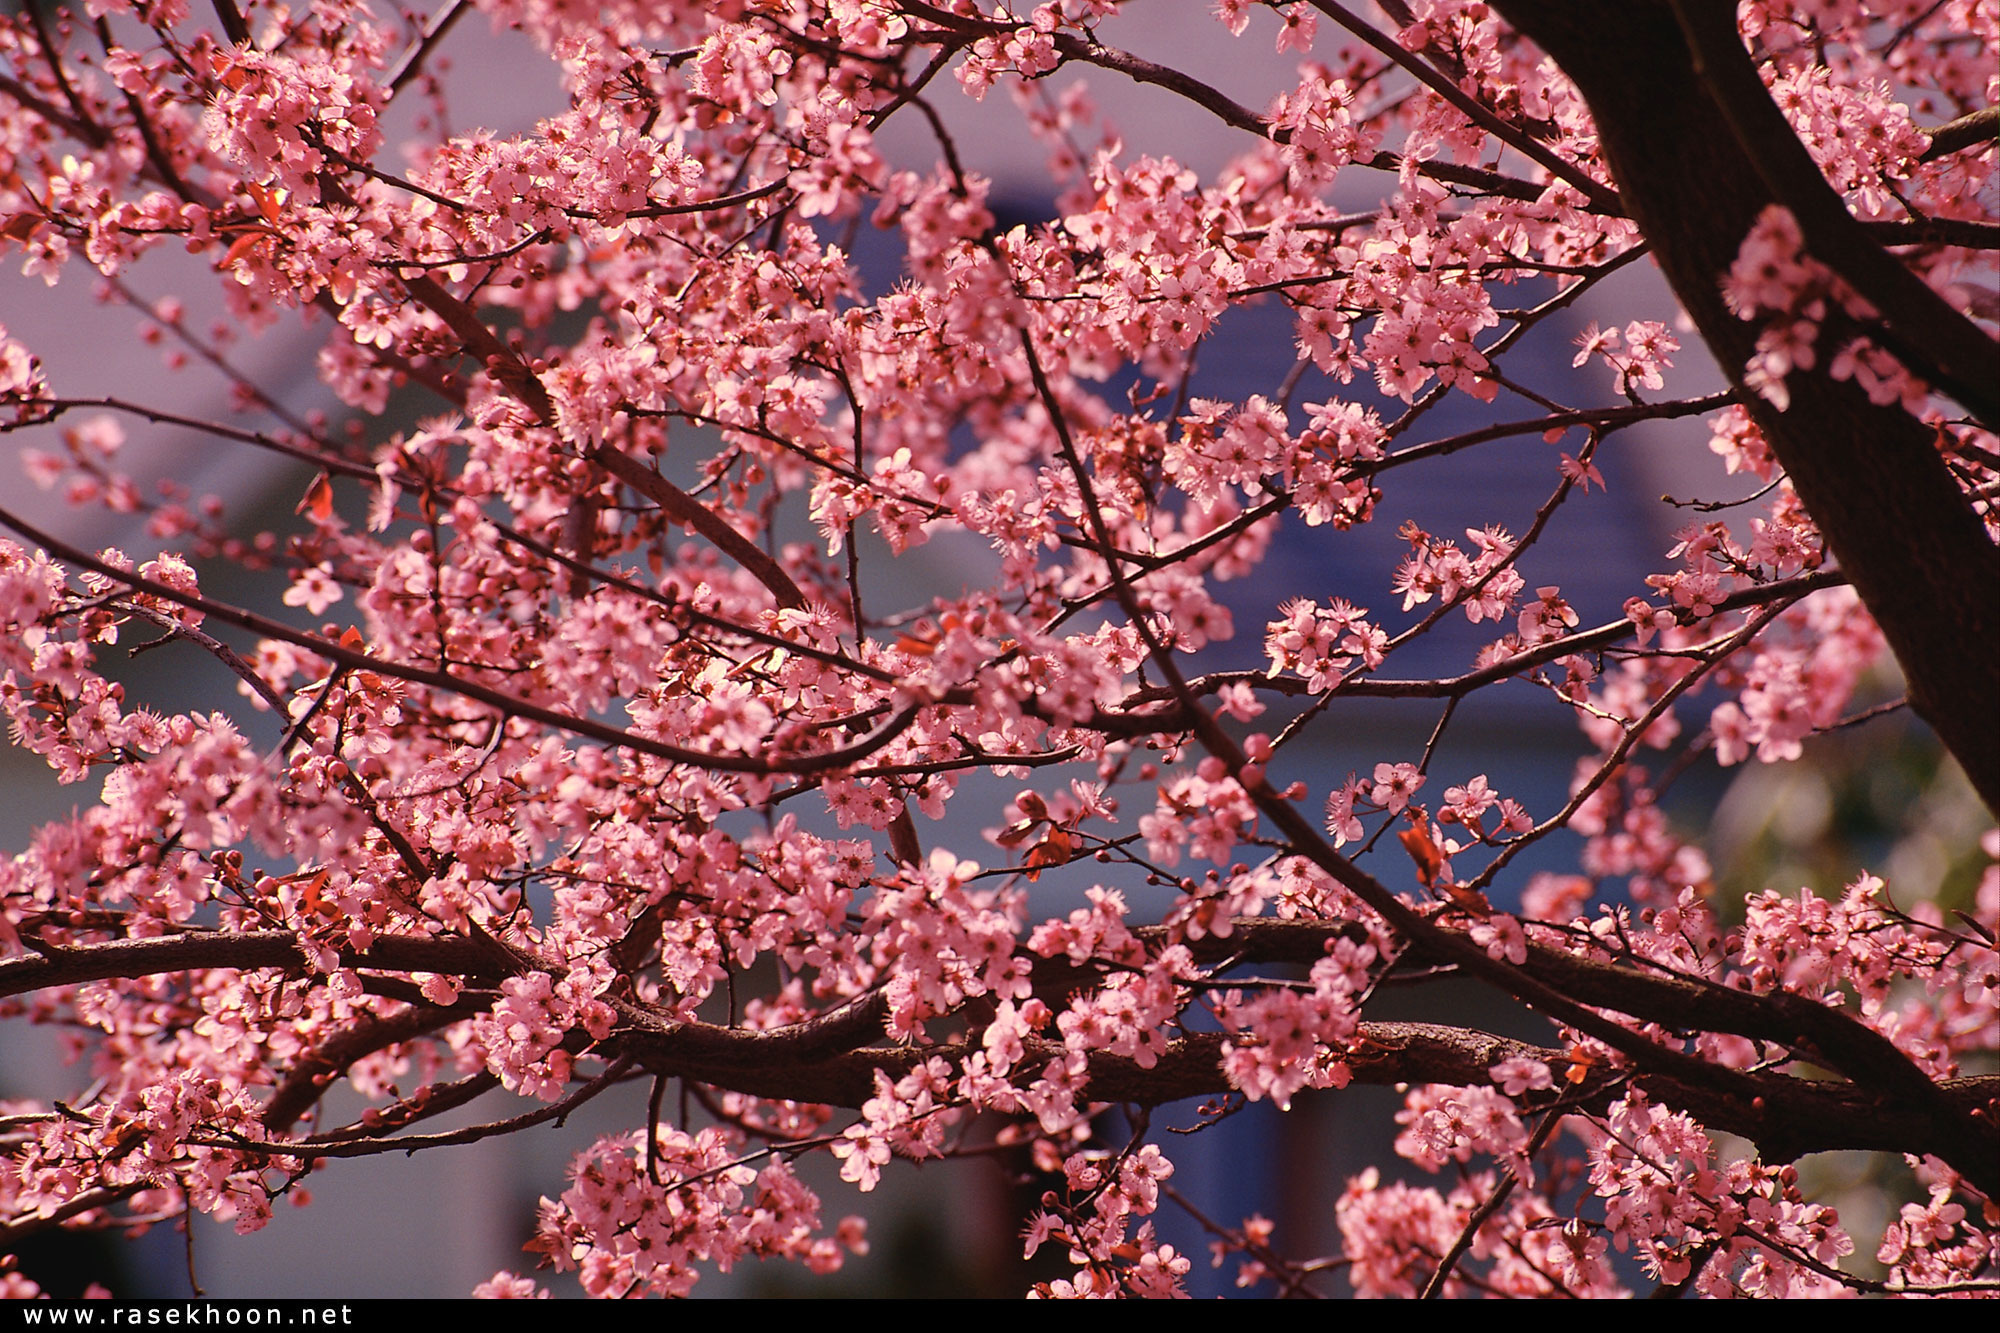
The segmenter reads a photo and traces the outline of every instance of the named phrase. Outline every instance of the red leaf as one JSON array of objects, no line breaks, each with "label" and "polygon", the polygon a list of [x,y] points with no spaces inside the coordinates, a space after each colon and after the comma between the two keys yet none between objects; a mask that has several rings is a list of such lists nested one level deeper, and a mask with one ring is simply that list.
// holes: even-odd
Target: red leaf
[{"label": "red leaf", "polygon": [[306,514],[315,521],[325,521],[331,518],[333,511],[333,497],[329,475],[323,472],[316,476],[301,501],[295,509],[295,513]]},{"label": "red leaf", "polygon": [[1410,815],[1411,827],[1398,833],[1398,838],[1416,865],[1419,880],[1427,889],[1435,885],[1443,867],[1443,855],[1431,836],[1422,812],[1413,810]]}]

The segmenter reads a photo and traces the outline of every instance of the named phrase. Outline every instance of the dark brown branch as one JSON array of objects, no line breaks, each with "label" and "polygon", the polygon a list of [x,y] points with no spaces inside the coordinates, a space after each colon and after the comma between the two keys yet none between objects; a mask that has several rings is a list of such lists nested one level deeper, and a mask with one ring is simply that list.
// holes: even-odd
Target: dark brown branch
[{"label": "dark brown branch", "polygon": [[[242,970],[275,969],[302,976],[313,969],[295,933],[288,931],[200,932],[69,946],[43,946],[46,952],[0,960],[0,998],[94,981],[217,968]],[[399,972],[421,971],[498,982],[513,970],[500,966],[490,944],[460,938],[386,935],[377,937],[369,951],[339,950],[344,967]]]},{"label": "dark brown branch", "polygon": [[93,123],[79,120],[62,111],[10,76],[0,75],[0,92],[48,122],[65,130],[73,137],[95,148],[102,148],[110,136]]},{"label": "dark brown branch", "polygon": [[727,772],[803,774],[846,769],[880,750],[905,731],[923,707],[915,703],[888,716],[877,728],[842,748],[768,759],[757,755],[695,751],[532,703],[448,672],[381,659],[255,613],[165,585],[110,565],[1,509],[0,526],[11,528],[62,561],[99,573],[118,583],[280,641],[301,647],[328,661],[451,693],[493,707],[505,716],[523,718],[605,744],[624,747],[673,762]]},{"label": "dark brown branch", "polygon": [[[1442,1295],[1456,1265],[1470,1248],[1479,1231],[1498,1210],[1519,1184],[1520,1176],[1516,1167],[1510,1163],[1505,1169],[1500,1180],[1488,1196],[1468,1217],[1452,1245],[1442,1257],[1436,1269],[1420,1294],[1421,1299],[1432,1300]],[[1521,1156],[1530,1160],[1541,1151],[1561,1119],[1560,1113],[1552,1110],[1545,1113]]]},{"label": "dark brown branch", "polygon": [[251,35],[247,22],[234,0],[212,0],[212,7],[230,42],[235,45],[242,45],[251,41]]},{"label": "dark brown branch", "polygon": [[1930,140],[1929,146],[1918,160],[1927,162],[1975,147],[1990,147],[2000,133],[2000,108],[1987,107],[1969,113],[1926,132]]},{"label": "dark brown branch", "polygon": [[[1793,1049],[1853,1080],[1858,1095],[1881,1095],[1908,1101],[1912,1064],[1890,1040],[1842,1010],[1785,990],[1759,994],[1598,957],[1579,956],[1565,949],[1531,941],[1523,971],[1578,1002],[1673,1030],[1725,1033]],[[1234,921],[1229,936],[1195,943],[1197,961],[1212,962],[1231,956],[1255,964],[1308,964],[1323,956],[1329,942],[1356,928],[1344,923],[1253,919]]]},{"label": "dark brown branch", "polygon": [[[1551,1019],[1597,1039],[1628,1060],[1636,1075],[1685,1090],[1699,1090],[1707,1103],[1751,1106],[1766,1095],[1759,1080],[1658,1041],[1612,1020],[1528,971],[1492,958],[1467,936],[1443,928],[1414,910],[1331,846],[1315,824],[1293,803],[1264,783],[1250,785],[1250,794],[1293,851],[1309,859],[1383,917],[1410,945],[1411,958],[1450,964],[1508,994]],[[1996,1129],[1950,1101],[1914,1064],[1897,1052],[1904,1068],[1891,1087],[1877,1087],[1862,1095],[1896,1097],[1941,1129],[1935,1138],[1938,1154],[1984,1191],[2000,1190],[2000,1154],[1993,1151]],[[1238,745],[1210,718],[1196,709],[1201,742],[1234,773],[1242,773],[1247,762]]]},{"label": "dark brown branch", "polygon": [[[1797,1048],[1854,1079],[1893,1085],[1907,1062],[1891,1043],[1843,1012],[1790,993],[1751,994],[1700,980],[1641,970],[1531,942],[1525,972],[1585,1004],[1667,1027],[1727,1033]],[[277,968],[302,976],[309,964],[291,931],[201,933],[58,948],[47,954],[0,961],[0,998],[81,982],[213,968]],[[645,1048],[714,1071],[806,1066],[880,1040],[886,1008],[881,996],[870,993],[796,1025],[761,1031],[669,1021],[640,1006],[622,1004],[621,1021]],[[1229,933],[1188,944],[1197,963],[1308,964],[1322,957],[1331,940],[1352,935],[1359,927],[1340,921],[1235,920]],[[511,971],[497,964],[491,945],[457,938],[383,935],[365,952],[343,950],[344,966],[392,972],[425,971],[496,983]],[[464,1016],[455,1006],[382,1020],[311,1057],[310,1064],[330,1069],[368,1052],[358,1049],[343,1057],[354,1041],[396,1042]],[[1036,989],[1057,993],[1098,984],[1100,972],[1042,959],[1034,971]],[[1164,926],[1138,930],[1141,941],[1164,939]]]},{"label": "dark brown branch", "polygon": [[[38,425],[70,411],[85,408],[100,408],[134,415],[152,423],[185,428],[233,442],[247,444],[304,462],[327,472],[375,483],[381,477],[375,468],[343,458],[322,442],[323,449],[308,449],[268,434],[166,411],[116,397],[43,399],[34,403],[38,411],[49,414],[30,423]],[[416,478],[398,480],[413,487],[422,485]],[[0,435],[10,431],[15,427],[0,424]]]},{"label": "dark brown branch", "polygon": [[1741,42],[1733,10],[1711,4],[1669,0],[1688,46],[1693,73],[1769,191],[1797,219],[1810,255],[1833,270],[1879,311],[1887,326],[1879,335],[1911,368],[1981,417],[1991,427],[2000,428],[1999,346],[1916,275],[1868,238],[1770,97]]},{"label": "dark brown branch", "polygon": [[382,1137],[386,1130],[403,1128],[415,1122],[451,1112],[503,1086],[500,1078],[484,1068],[444,1085],[424,1085],[409,1097],[383,1110],[379,1120],[366,1120],[316,1135],[316,1142],[330,1142]]},{"label": "dark brown branch", "polygon": [[41,12],[41,0],[27,0],[23,8],[50,73],[79,124],[87,125],[101,132],[70,78]]},{"label": "dark brown branch", "polygon": [[630,487],[654,502],[673,520],[695,530],[743,566],[764,585],[784,608],[805,609],[806,597],[781,563],[702,503],[673,485],[657,472],[609,445],[600,445],[591,450],[589,457]]},{"label": "dark brown branch", "polygon": [[633,1060],[619,1057],[604,1072],[558,1102],[506,1119],[447,1132],[377,1139],[303,1140],[270,1142],[229,1137],[214,1140],[194,1139],[195,1144],[304,1159],[362,1157],[394,1152],[412,1153],[429,1148],[462,1145],[512,1133],[554,1120],[559,1121],[631,1072]]},{"label": "dark brown branch", "polygon": [[1727,1033],[1796,1050],[1852,1079],[1856,1087],[1893,1100],[1908,1100],[1915,1090],[1910,1060],[1889,1039],[1842,1010],[1785,990],[1756,995],[1710,982],[1588,960],[1559,949],[1538,945],[1530,949],[1526,970],[1580,1002],[1609,1009],[1673,1029]]},{"label": "dark brown branch", "polygon": [[[1859,231],[1769,100],[1736,39],[1727,6],[1711,7],[1717,34],[1703,45],[1729,46],[1699,72],[1678,20],[1663,0],[1583,7],[1546,0],[1497,0],[1496,7],[1554,58],[1581,90],[1593,113],[1612,176],[1679,299],[1724,370],[1740,385],[1761,328],[1727,308],[1720,289],[1749,230],[1766,207],[1783,201],[1797,213],[1812,253],[1857,286],[1907,342],[1947,368],[1965,364],[1967,406],[1994,402],[1994,345],[1954,311],[1934,320],[1936,294],[1905,293],[1915,275],[1875,281],[1881,266],[1901,266]],[[1784,411],[1753,395],[1745,403],[1841,566],[1882,629],[1909,683],[1912,708],[1934,729],[1991,810],[2000,806],[2000,614],[2000,553],[1936,448],[1935,431],[1896,407],[1877,405],[1855,383],[1796,368],[1786,379],[1791,405]],[[1740,118],[1756,157],[1741,143],[1723,98]],[[1746,75],[1764,105],[1749,113],[1751,90],[1735,88]],[[1816,179],[1795,180],[1800,162]],[[1767,165],[1783,190],[1766,183]]]},{"label": "dark brown branch", "polygon": [[787,189],[789,184],[788,178],[781,178],[761,186],[727,195],[672,205],[651,205],[632,210],[625,216],[635,219],[685,215],[706,212],[721,211],[775,195]]},{"label": "dark brown branch", "polygon": [[[1266,138],[1271,128],[1263,118],[1212,87],[1184,73],[1090,39],[1059,32],[1053,35],[1053,44],[1063,56],[1125,75],[1136,82],[1158,86],[1209,110],[1224,123]],[[1012,26],[977,15],[967,15],[912,0],[903,0],[901,8],[957,35],[986,36],[1011,32]]]},{"label": "dark brown branch", "polygon": [[[1806,1080],[1773,1071],[1746,1073],[1688,1060],[1598,1079],[1578,1093],[1578,1107],[1598,1110],[1624,1080],[1713,1127],[1754,1139],[1771,1161],[1842,1147],[1924,1152],[1962,1160],[1978,1147],[1965,1141],[1964,1127],[2000,1090],[2000,1077],[1948,1081],[1914,1097],[1898,1090],[1907,1062],[1891,1044],[1844,1013],[1791,994],[1757,995],[1532,944],[1522,973],[1578,1002],[1674,1029],[1725,1032],[1786,1046],[1853,1077],[1854,1083]],[[881,1047],[884,1001],[868,994],[808,1021],[762,1032],[666,1020],[639,1006],[620,1004],[620,1029],[598,1049],[635,1061],[651,1071],[755,1095],[855,1107],[874,1094],[874,1071],[899,1075],[923,1059],[969,1054],[959,1047]],[[0,963],[0,997],[86,981],[214,967],[308,972],[306,959],[289,931],[234,935],[202,934],[82,946]],[[1473,1030],[1438,1025],[1367,1023],[1348,1061],[1360,1082],[1482,1084],[1493,1064],[1524,1055],[1564,1069],[1565,1054]],[[1220,1065],[1222,1036],[1204,1035],[1178,1039],[1154,1068],[1100,1053],[1091,1058],[1089,1098],[1151,1105],[1230,1089]],[[320,1079],[383,1044],[415,1038],[475,1009],[468,1004],[378,1020],[340,1035],[298,1067],[265,1114],[273,1128],[289,1123],[318,1094]],[[1356,928],[1339,922],[1238,920],[1229,937],[1194,942],[1197,962],[1306,963],[1321,957],[1329,940]],[[364,954],[344,953],[348,967],[498,977],[491,950],[470,940],[386,936]],[[351,1143],[322,1135],[312,1155],[348,1155],[467,1142],[500,1131],[488,1125],[475,1131]],[[1100,973],[1046,959],[1036,967],[1036,990],[1062,994],[1099,983]],[[1040,1042],[1026,1058],[1051,1059],[1061,1047]]]},{"label": "dark brown branch", "polygon": [[[1565,657],[1603,651],[1637,636],[1637,625],[1623,618],[1535,646],[1498,662],[1455,677],[1426,680],[1358,677],[1342,682],[1335,692],[1342,697],[1413,698],[1462,698],[1482,688],[1518,676]],[[1736,591],[1713,604],[1717,614],[1797,599],[1820,589],[1846,585],[1848,581],[1840,571],[1823,569]],[[1185,718],[1155,706],[1172,703],[1170,691],[1156,687],[1129,695],[1122,705],[1129,711],[1093,717],[1093,728],[1125,734],[1142,730],[1185,730]],[[1302,696],[1311,693],[1307,680],[1297,677],[1271,677],[1264,671],[1224,671],[1206,674],[1190,684],[1197,694],[1208,695],[1228,684],[1245,683],[1286,695]]]},{"label": "dark brown branch", "polygon": [[555,420],[554,406],[540,380],[465,304],[428,275],[401,273],[398,279],[413,300],[439,318],[458,336],[467,351],[482,360],[489,375],[532,411],[544,425]]},{"label": "dark brown branch", "polygon": [[418,41],[410,47],[385,79],[386,100],[392,101],[405,85],[421,72],[430,53],[449,32],[468,7],[467,0],[446,0],[445,4],[426,24]]},{"label": "dark brown branch", "polygon": [[[121,87],[121,92],[145,147],[147,160],[158,177],[175,193],[184,199],[193,199],[197,194],[182,177],[157,132],[150,110],[137,94]],[[94,25],[107,58],[117,49],[107,18],[98,17]]]},{"label": "dark brown branch", "polygon": [[1914,218],[1869,221],[1861,224],[1866,234],[1885,245],[1949,245],[1982,250],[2000,249],[2000,223],[1954,218]]},{"label": "dark brown branch", "polygon": [[88,1212],[115,1204],[147,1188],[150,1183],[144,1181],[113,1187],[103,1187],[80,1194],[54,1209],[48,1214],[33,1213],[0,1226],[0,1252],[13,1251],[27,1237],[45,1229],[58,1226]]},{"label": "dark brown branch", "polygon": [[1380,460],[1358,460],[1352,467],[1358,473],[1371,475],[1423,458],[1446,456],[1472,446],[1511,436],[1538,434],[1554,429],[1579,425],[1594,426],[1606,432],[1646,420],[1671,420],[1721,409],[1740,400],[1739,392],[1732,390],[1693,399],[1647,404],[1552,412],[1536,418],[1482,427],[1395,451]]},{"label": "dark brown branch", "polygon": [[1615,192],[1500,117],[1420,59],[1333,0],[1312,0],[1314,7],[1390,61],[1406,70],[1484,130],[1578,190],[1591,210],[1605,216],[1623,216],[1623,210]]},{"label": "dark brown branch", "polygon": [[[1226,125],[1282,143],[1288,135],[1215,88],[1174,69],[1098,42],[1059,32],[1053,35],[1054,46],[1064,57],[1119,73],[1137,82],[1161,87],[1211,112]],[[1485,193],[1528,201],[1539,200],[1548,187],[1494,171],[1444,161],[1425,161],[1415,168],[1423,176]],[[1012,25],[948,11],[912,0],[903,0],[902,9],[921,16],[957,36],[986,36],[1011,32]],[[1360,165],[1391,172],[1399,172],[1404,162],[1399,155],[1379,151]]]},{"label": "dark brown branch", "polygon": [[120,608],[153,624],[162,630],[166,637],[132,649],[135,653],[142,647],[152,647],[175,638],[185,639],[203,648],[241,679],[280,717],[286,716],[286,702],[234,649],[209,635],[164,613],[148,607],[127,603]]},{"label": "dark brown branch", "polygon": [[[813,1064],[829,1057],[850,1053],[882,1037],[887,1007],[879,993],[868,993],[808,1020],[775,1029],[761,1031],[668,1020],[644,1007],[624,1001],[617,1004],[622,1029],[635,1035],[633,1049],[695,1063],[706,1069],[751,1071]],[[704,1080],[734,1087],[729,1077]]]},{"label": "dark brown branch", "polygon": [[[1789,1161],[1808,1153],[1846,1149],[1946,1153],[1960,1123],[2000,1095],[2000,1076],[1953,1080],[1939,1086],[1939,1098],[1954,1114],[1943,1116],[1845,1084],[1814,1081],[1766,1071],[1729,1079],[1679,1078],[1655,1072],[1592,1077],[1582,1088],[1561,1093],[1567,1106],[1600,1111],[1629,1084],[1717,1129],[1755,1140],[1770,1161]],[[717,1066],[691,1055],[671,1034],[631,1033],[618,1045],[653,1071],[766,1097],[857,1108],[874,1095],[877,1070],[896,1078],[927,1059],[964,1060],[975,1046],[877,1047],[810,1063],[753,1061]],[[1356,1082],[1379,1086],[1426,1082],[1465,1086],[1489,1085],[1493,1066],[1511,1057],[1533,1058],[1560,1072],[1570,1065],[1564,1052],[1482,1032],[1434,1024],[1366,1022],[1346,1060]],[[1096,1052],[1090,1056],[1086,1099],[1151,1106],[1233,1090],[1221,1066],[1225,1035],[1195,1034],[1179,1038],[1149,1067],[1129,1057]],[[1064,1054],[1062,1044],[1033,1039],[1026,1043],[1022,1063],[1036,1067]],[[1516,1099],[1529,1112],[1557,1096],[1547,1093]]]},{"label": "dark brown branch", "polygon": [[359,1060],[386,1047],[411,1040],[486,1010],[487,1004],[463,1003],[449,1007],[414,1006],[394,1015],[354,1021],[295,1062],[266,1105],[260,1120],[273,1133],[284,1133],[316,1102],[335,1078]]}]

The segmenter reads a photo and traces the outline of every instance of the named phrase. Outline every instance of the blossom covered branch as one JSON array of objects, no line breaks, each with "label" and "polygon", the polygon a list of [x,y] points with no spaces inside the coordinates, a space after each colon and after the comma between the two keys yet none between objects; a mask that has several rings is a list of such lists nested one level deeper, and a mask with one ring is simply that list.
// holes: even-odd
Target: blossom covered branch
[{"label": "blossom covered branch", "polygon": [[[1850,865],[1839,893],[1770,884],[1733,903],[1662,795],[1689,768],[1792,763],[1881,705],[1886,665],[1990,806],[1998,799],[1996,547],[1990,224],[1993,4],[1742,6],[1736,20],[1664,0],[1587,13],[1519,0],[1215,5],[1216,32],[1293,54],[1255,104],[1222,93],[1212,69],[1137,55],[1113,0],[1005,6],[900,0],[476,5],[559,72],[565,101],[527,131],[449,133],[442,59],[472,4],[411,18],[351,0],[310,7],[94,4],[81,16],[32,1],[0,22],[0,245],[62,294],[100,277],[174,363],[222,376],[232,407],[78,384],[35,358],[36,322],[0,332],[0,422],[40,484],[144,525],[100,549],[9,500],[0,545],[0,697],[13,741],[96,802],[35,832],[0,874],[0,1016],[87,1031],[88,1086],[0,1107],[0,1248],[36,1230],[215,1215],[252,1230],[312,1171],[350,1158],[451,1147],[555,1122],[627,1082],[652,1089],[645,1122],[587,1145],[540,1211],[532,1251],[594,1295],[676,1294],[750,1256],[832,1271],[868,1247],[861,1218],[829,1221],[792,1162],[819,1152],[862,1194],[900,1159],[1012,1160],[1049,1178],[1022,1248],[1068,1256],[1042,1295],[1182,1294],[1192,1266],[1154,1217],[1176,1207],[1287,1294],[1793,1294],[1992,1291],[2000,1172],[2000,868],[1945,902]],[[1285,1109],[1358,1082],[1402,1088],[1398,1155],[1451,1184],[1356,1174],[1334,1204],[1339,1260],[1291,1259],[1263,1218],[1215,1220],[1164,1183],[1210,1127],[1254,1102]],[[1697,418],[1723,473],[1663,557],[1605,604],[1571,529],[1666,424]],[[226,499],[128,471],[127,432],[169,427],[306,474],[293,531],[249,532]],[[1129,149],[1097,113],[1082,72],[1203,117],[1233,155],[1214,173]],[[1050,175],[1041,221],[1011,224],[944,104],[964,97],[1040,143]],[[1578,727],[1575,776],[1555,797],[1466,739],[1476,720],[1540,705]],[[1814,1192],[1811,1155],[1839,1149],[1897,1157],[1911,1202],[1863,1238]],[[312,418],[231,360],[235,339],[303,325],[344,418]],[[1409,517],[1386,564],[1368,539],[1498,454],[1532,497],[1471,527]],[[177,710],[106,674],[118,646],[234,681],[242,715]],[[1379,997],[1470,982],[1540,1035],[1505,1035],[1497,1017],[1392,1022]],[[1202,357],[1259,308],[1284,324],[1260,381],[1215,391]],[[280,608],[238,606],[206,590],[224,563],[281,572]],[[1683,307],[1601,322],[1654,258]],[[154,251],[185,251],[217,291],[141,300],[181,270]],[[1697,333],[1731,385],[1668,384]],[[864,277],[862,226],[886,234],[899,277]],[[907,590],[938,549],[962,590]],[[936,148],[933,166],[883,146],[906,123]],[[1406,736],[1371,700],[1431,709]],[[502,1271],[481,1292],[532,1295],[540,1278]],[[1550,366],[1548,333],[1596,315]],[[1294,551],[1312,582],[1269,586]]]}]

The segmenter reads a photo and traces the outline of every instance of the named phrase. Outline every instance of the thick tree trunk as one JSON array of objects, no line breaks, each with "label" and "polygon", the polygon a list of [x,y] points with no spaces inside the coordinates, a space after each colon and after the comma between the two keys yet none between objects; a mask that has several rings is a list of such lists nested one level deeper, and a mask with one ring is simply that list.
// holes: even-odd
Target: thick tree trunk
[{"label": "thick tree trunk", "polygon": [[[1799,219],[1810,251],[1866,294],[1888,318],[1883,340],[1980,416],[1990,412],[2000,351],[1964,317],[1898,283],[1886,251],[1857,252],[1858,229],[1794,135],[1771,131],[1771,117],[1783,118],[1762,88],[1734,33],[1734,5],[1688,0],[1678,7],[1658,0],[1583,6],[1556,0],[1496,0],[1496,9],[1553,57],[1580,89],[1592,111],[1617,188],[1689,316],[1732,380],[1739,384],[1761,326],[1738,318],[1722,301],[1721,284],[1746,233],[1767,204],[1784,203]],[[1960,763],[1989,808],[2000,811],[2000,553],[1938,454],[1933,430],[1897,408],[1876,406],[1852,383],[1830,379],[1821,371],[1792,373],[1787,411],[1754,397],[1749,408],[1832,551],[1882,629],[1906,676],[1910,701]]]}]

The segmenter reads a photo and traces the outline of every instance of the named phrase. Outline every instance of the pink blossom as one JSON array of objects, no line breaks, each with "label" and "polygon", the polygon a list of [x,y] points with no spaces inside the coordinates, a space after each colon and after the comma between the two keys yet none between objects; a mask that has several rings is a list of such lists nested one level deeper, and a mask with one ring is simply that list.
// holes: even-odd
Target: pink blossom
[{"label": "pink blossom", "polygon": [[[1993,101],[1991,5],[1744,5],[1718,45],[1856,220],[1845,242],[1783,207],[1704,209],[1699,172],[1662,194],[1630,136],[1685,154],[1671,118],[1636,128],[1526,6],[1515,29],[1484,0],[1412,0],[1380,12],[1222,0],[1196,48],[1139,43],[1111,0],[945,5],[487,1],[512,116],[481,130],[447,69],[468,33],[353,0],[245,10],[87,0],[76,22],[15,5],[1,21],[0,245],[25,273],[15,330],[70,329],[80,291],[141,304],[76,366],[0,332],[0,419],[40,491],[1,495],[0,699],[10,743],[66,791],[0,861],[0,959],[9,1021],[49,1026],[75,1067],[34,1073],[0,1113],[0,1231],[263,1225],[343,1160],[610,1118],[535,1207],[528,1253],[593,1296],[687,1296],[705,1274],[782,1259],[824,1276],[869,1243],[808,1181],[881,1202],[903,1174],[1006,1170],[1043,1181],[1020,1219],[1047,1297],[1186,1296],[1197,1279],[1162,1217],[1193,1209],[1242,1282],[1290,1292],[1618,1297],[1624,1280],[1703,1296],[1974,1292],[1992,1268],[1991,1171],[1972,1132],[1907,1133],[1869,1106],[1946,1104],[1998,1046],[2000,871],[1944,786],[1902,796],[1876,755],[1888,658],[1977,787],[1990,779],[1937,663],[1994,659],[1978,617],[1888,615],[1976,591],[1978,560],[1948,552],[2000,524],[2000,440],[1956,349],[1991,310],[1980,285],[1996,158],[1952,118]],[[1413,1185],[1365,1168],[1326,1203],[1339,1250],[1307,1258],[1263,1216],[1208,1212],[1209,1123],[1257,1102],[1365,1114],[1353,1081],[1401,1087],[1396,1150],[1436,1178]],[[1846,766],[1901,833],[1824,884],[1784,878]],[[1857,533],[1838,415],[1900,467],[1891,535]],[[1483,1009],[1397,1014],[1453,976],[1548,1020],[1517,1041]],[[282,523],[236,503],[263,459],[317,478]],[[1887,1196],[1836,1213],[1812,1156],[1856,1149]],[[1024,137],[1047,167],[1047,209],[1015,217],[998,149]],[[1723,355],[1743,403],[1668,387],[1683,345]],[[1621,489],[1680,430],[1697,446],[1671,501]],[[1646,319],[1617,270],[1653,254],[1686,319]],[[1084,82],[1128,87],[1152,152],[1126,145]],[[1653,566],[1577,542],[1611,527],[1625,547],[1678,526]],[[1576,307],[1572,365],[1534,366],[1553,316]],[[479,1294],[540,1298],[552,1283],[503,1269]],[[1608,52],[1632,21],[1611,5],[1592,13]],[[1254,24],[1281,59],[1229,59]],[[233,488],[200,494],[186,449]],[[1694,148],[1740,168],[1728,135]]]},{"label": "pink blossom", "polygon": [[1427,781],[1426,777],[1412,764],[1383,764],[1377,764],[1370,792],[1370,799],[1391,814],[1401,813],[1417,790]]}]

